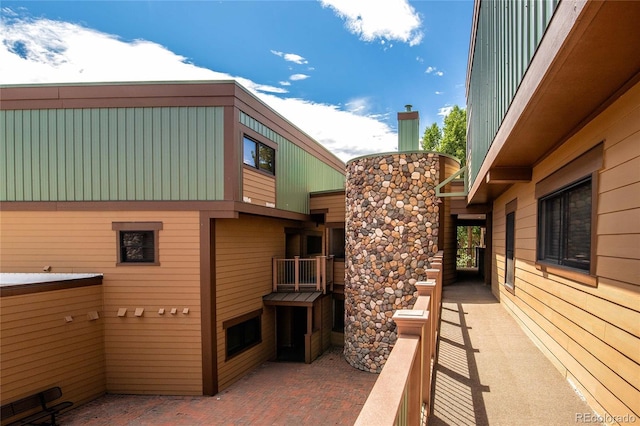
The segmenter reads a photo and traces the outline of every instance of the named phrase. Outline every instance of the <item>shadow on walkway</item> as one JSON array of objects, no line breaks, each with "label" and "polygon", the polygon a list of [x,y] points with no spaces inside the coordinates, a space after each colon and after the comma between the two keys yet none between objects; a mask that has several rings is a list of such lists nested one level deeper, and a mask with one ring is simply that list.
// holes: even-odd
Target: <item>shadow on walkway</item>
[{"label": "shadow on walkway", "polygon": [[525,334],[515,321],[499,303],[485,284],[472,276],[461,276],[456,283],[443,289],[443,301],[439,347],[439,356],[434,375],[433,410],[428,425],[512,425],[519,424],[576,425],[577,413],[591,413],[592,411],[559,372]]}]

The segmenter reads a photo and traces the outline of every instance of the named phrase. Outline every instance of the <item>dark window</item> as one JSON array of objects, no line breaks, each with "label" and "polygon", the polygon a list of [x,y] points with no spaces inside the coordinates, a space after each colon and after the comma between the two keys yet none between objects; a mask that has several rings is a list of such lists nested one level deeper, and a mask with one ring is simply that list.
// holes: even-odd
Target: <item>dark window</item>
[{"label": "dark window", "polygon": [[345,312],[345,300],[334,299],[334,310],[333,327],[333,331],[340,332],[344,332]]},{"label": "dark window", "polygon": [[306,255],[322,254],[322,236],[310,235],[306,235]]},{"label": "dark window", "polygon": [[232,357],[248,349],[261,342],[261,317],[262,309],[254,312],[224,323],[223,327],[226,331],[226,355],[227,359]]},{"label": "dark window", "polygon": [[254,168],[264,171],[271,174],[275,174],[275,150],[272,148],[262,143],[253,140],[245,136],[243,142],[243,163]]},{"label": "dark window", "polygon": [[511,212],[506,215],[506,240],[505,245],[506,245],[505,278],[505,284],[514,287],[515,265],[514,258],[515,236],[515,212]]},{"label": "dark window", "polygon": [[333,256],[338,259],[345,259],[345,228],[330,228],[330,249],[329,254]]},{"label": "dark window", "polygon": [[588,178],[565,187],[539,200],[538,247],[538,260],[547,263],[588,271],[590,270],[591,246],[592,192],[592,179]]},{"label": "dark window", "polygon": [[159,265],[158,244],[158,231],[162,229],[162,223],[158,222],[113,222],[112,229],[116,231],[116,238],[118,250],[117,255],[117,264]]}]

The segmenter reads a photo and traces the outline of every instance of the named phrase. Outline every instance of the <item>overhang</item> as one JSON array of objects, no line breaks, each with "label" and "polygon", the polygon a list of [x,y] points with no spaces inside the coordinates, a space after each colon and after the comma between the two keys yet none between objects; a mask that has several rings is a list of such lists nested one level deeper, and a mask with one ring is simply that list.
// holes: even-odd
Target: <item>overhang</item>
[{"label": "overhang", "polygon": [[321,292],[274,292],[263,297],[264,304],[268,306],[301,306],[308,307],[312,306],[315,301],[324,294]]},{"label": "overhang", "polygon": [[532,61],[470,189],[467,200],[470,204],[487,203],[502,193],[513,183],[526,181],[534,166],[601,112],[640,79],[640,1],[562,1],[558,8]]}]

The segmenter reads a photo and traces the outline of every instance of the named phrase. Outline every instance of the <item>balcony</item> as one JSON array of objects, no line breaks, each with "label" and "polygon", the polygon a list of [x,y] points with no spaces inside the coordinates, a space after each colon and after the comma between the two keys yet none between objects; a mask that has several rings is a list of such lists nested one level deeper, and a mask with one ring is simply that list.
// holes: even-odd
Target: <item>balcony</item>
[{"label": "balcony", "polygon": [[334,260],[333,256],[319,256],[311,258],[302,258],[296,256],[292,259],[287,259],[273,258],[273,292],[321,292],[326,295],[327,290],[333,291],[333,278]]}]

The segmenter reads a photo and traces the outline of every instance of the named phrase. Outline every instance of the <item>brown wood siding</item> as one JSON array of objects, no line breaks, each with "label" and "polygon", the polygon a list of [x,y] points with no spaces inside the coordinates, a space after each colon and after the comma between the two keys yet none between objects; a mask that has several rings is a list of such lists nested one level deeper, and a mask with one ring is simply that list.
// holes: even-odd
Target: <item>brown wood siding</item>
[{"label": "brown wood siding", "polygon": [[334,285],[338,284],[344,286],[345,280],[345,261],[343,260],[338,261],[334,260],[334,272],[333,277],[334,281]]},{"label": "brown wood siding", "polygon": [[[52,386],[61,386],[65,399],[78,404],[94,399],[106,392],[106,381],[104,347],[103,318],[89,321],[87,314],[94,311],[102,312],[102,287],[98,285],[92,286],[5,297],[1,298],[0,333],[2,340],[0,347],[0,356],[2,360],[0,398],[5,403]],[[74,320],[66,322],[66,316],[71,316]]]},{"label": "brown wood siding", "polygon": [[265,361],[275,358],[276,353],[275,340],[275,308],[265,306],[262,315],[262,343],[253,347],[226,361],[225,346],[226,337],[222,326],[223,322],[263,307],[262,297],[272,292],[272,257],[285,257],[285,228],[295,222],[241,214],[239,219],[216,219],[216,239],[215,243],[216,261],[214,272],[216,276],[216,291],[218,367],[219,390],[222,390],[251,370]]},{"label": "brown wood siding", "polygon": [[325,221],[328,223],[345,223],[345,195],[344,191],[339,193],[326,195],[322,194],[315,195],[310,198],[310,211],[317,210],[328,210],[325,216]]},{"label": "brown wood siding", "polygon": [[[506,308],[562,373],[576,385],[593,408],[601,414],[640,416],[640,262],[640,90],[639,83],[533,169],[532,183],[515,185],[494,202],[493,253],[494,266],[492,288]],[[596,265],[597,287],[589,286],[566,277],[543,272],[536,268],[537,202],[534,192],[534,184],[604,140],[604,165],[598,174],[598,187],[596,235]],[[505,204],[517,196],[518,202],[516,214],[515,279],[515,294],[504,289],[505,226]]]},{"label": "brown wood siding", "polygon": [[[443,266],[443,285],[447,285],[453,283],[456,278],[457,235],[456,232],[456,224],[451,215],[451,197],[443,197],[443,204],[439,204],[440,211],[439,242],[438,240],[439,249],[444,251]],[[443,175],[441,172],[441,182],[460,170],[459,163],[455,160],[441,155],[440,160],[440,165]],[[448,184],[442,189],[446,192],[451,192],[452,185]]]},{"label": "brown wood siding", "polygon": [[[276,191],[275,178],[248,167],[243,167],[243,201],[258,205],[274,207],[276,202]],[[252,201],[245,201],[248,197]]]},{"label": "brown wood siding", "polygon": [[[4,272],[41,272],[45,265],[51,266],[53,272],[99,272],[104,274],[102,289],[104,306],[100,314],[104,327],[106,375],[107,392],[145,394],[185,394],[198,395],[202,393],[202,362],[200,318],[199,212],[164,211],[152,212],[50,211],[36,212],[0,211],[0,252],[0,269]],[[126,265],[116,266],[116,235],[111,222],[163,222],[163,229],[159,231],[159,266]],[[126,317],[117,317],[119,308],[127,308]],[[142,318],[134,315],[136,308],[145,308]],[[157,314],[160,308],[165,308],[165,315]],[[172,307],[177,309],[175,316],[170,313]],[[189,309],[188,314],[183,314],[184,307]]]}]

